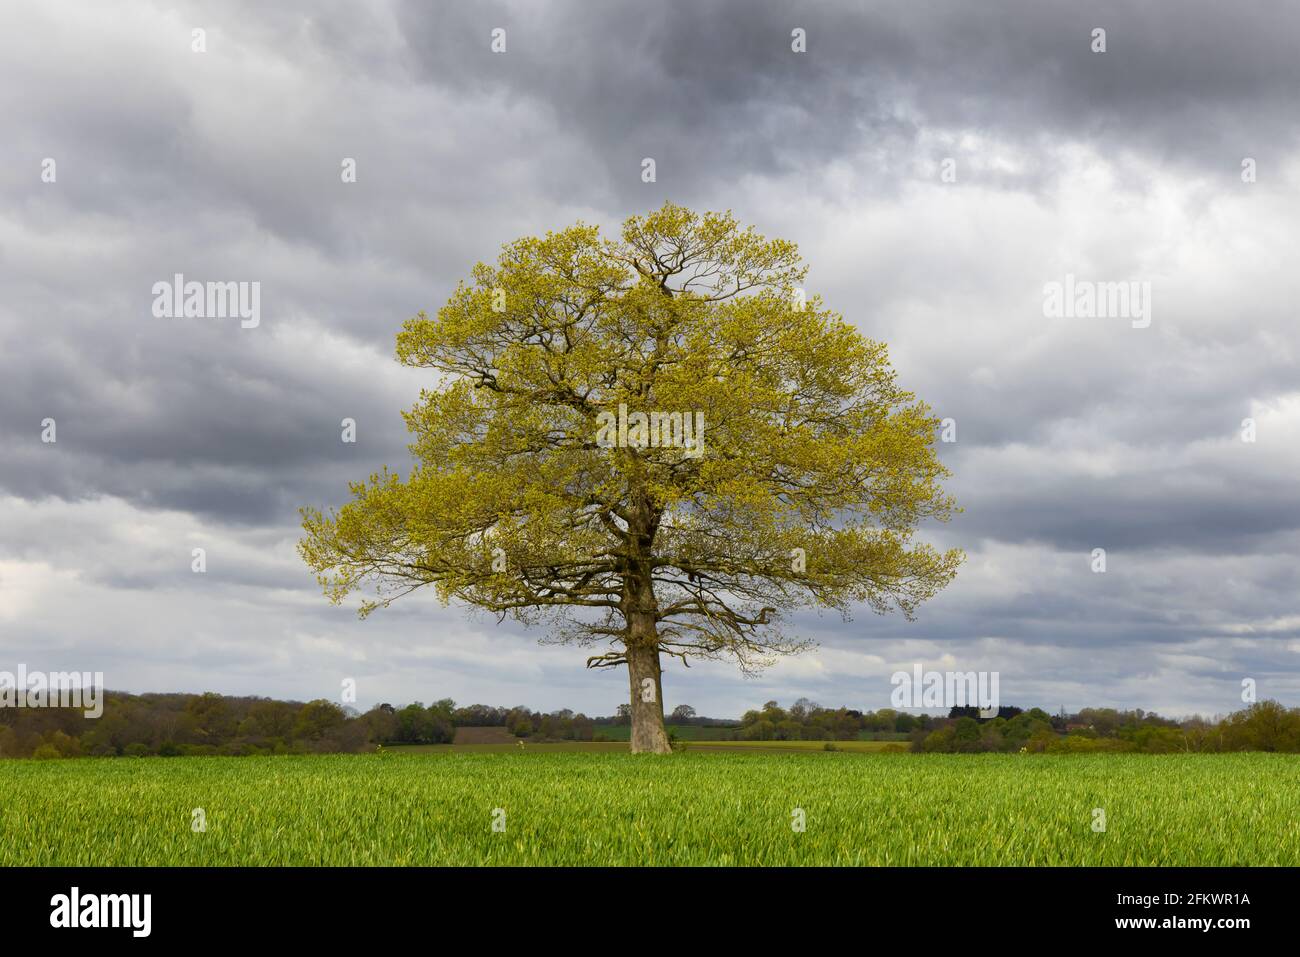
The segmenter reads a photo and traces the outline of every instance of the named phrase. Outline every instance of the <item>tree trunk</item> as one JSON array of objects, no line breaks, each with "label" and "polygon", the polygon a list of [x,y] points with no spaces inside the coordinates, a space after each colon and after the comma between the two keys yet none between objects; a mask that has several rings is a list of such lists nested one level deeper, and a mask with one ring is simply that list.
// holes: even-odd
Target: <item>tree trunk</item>
[{"label": "tree trunk", "polygon": [[654,643],[628,643],[626,650],[631,692],[631,728],[630,749],[632,753],[672,753],[664,725],[664,714],[661,687],[661,672],[658,649]]},{"label": "tree trunk", "polygon": [[629,521],[628,541],[631,554],[629,572],[624,579],[624,590],[621,608],[627,627],[624,639],[625,655],[628,665],[631,696],[631,753],[670,754],[671,750],[665,730],[657,627],[658,609],[652,578],[653,566],[650,560],[658,519],[647,500],[641,500]]}]

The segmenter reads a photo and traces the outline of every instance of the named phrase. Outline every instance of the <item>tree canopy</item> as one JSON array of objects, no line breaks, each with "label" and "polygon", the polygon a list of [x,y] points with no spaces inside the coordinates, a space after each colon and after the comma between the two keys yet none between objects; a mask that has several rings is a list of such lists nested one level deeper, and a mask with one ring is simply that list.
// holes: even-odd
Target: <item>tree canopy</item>
[{"label": "tree canopy", "polygon": [[363,615],[425,585],[442,597],[522,621],[550,624],[549,640],[595,647],[588,667],[628,666],[635,751],[666,751],[659,657],[733,659],[746,673],[808,645],[781,625],[795,608],[814,605],[847,614],[855,604],[910,614],[952,579],[963,555],[916,541],[918,525],[950,517],[955,505],[940,485],[948,474],[933,452],[937,422],[926,405],[898,386],[884,344],[868,339],[801,287],[807,271],[793,243],[765,238],[725,213],[697,213],[671,204],[626,221],[617,239],[585,224],[507,244],[495,265],[479,263],[433,318],[422,312],[406,322],[397,338],[398,361],[436,374],[406,418],[415,466],[404,476],[385,468],[351,487],[352,500],[330,513],[305,507],[300,551],[334,602],[364,588]]}]

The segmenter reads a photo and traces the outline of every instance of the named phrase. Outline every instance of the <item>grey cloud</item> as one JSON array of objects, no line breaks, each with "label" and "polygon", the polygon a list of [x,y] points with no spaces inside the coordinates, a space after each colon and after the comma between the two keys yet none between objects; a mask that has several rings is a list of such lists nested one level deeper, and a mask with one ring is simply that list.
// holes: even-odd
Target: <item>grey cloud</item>
[{"label": "grey cloud", "polygon": [[[827,154],[848,154],[879,171],[878,188],[927,157],[914,156],[920,131],[980,131],[1035,147],[1048,138],[1094,140],[1111,152],[1144,151],[1175,167],[1193,164],[1235,176],[1242,155],[1279,155],[1294,145],[1297,128],[1291,105],[1300,72],[1293,43],[1300,11],[1271,4],[1248,4],[1249,12],[1208,2],[1162,6],[1109,3],[1088,5],[1025,0],[990,11],[971,4],[756,4],[732,0],[713,4],[563,3],[549,6],[544,16],[517,4],[457,5],[450,14],[431,18],[425,5],[409,1],[398,8],[418,70],[429,82],[468,91],[499,90],[534,100],[607,160],[608,181],[625,203],[639,188],[632,174],[641,155],[661,156],[678,189],[717,188],[742,170],[767,174],[810,172]],[[486,40],[496,25],[509,30],[509,52],[493,56]],[[808,53],[792,55],[789,35],[795,26],[807,30]],[[1090,52],[1092,28],[1107,29],[1107,53]]]}]

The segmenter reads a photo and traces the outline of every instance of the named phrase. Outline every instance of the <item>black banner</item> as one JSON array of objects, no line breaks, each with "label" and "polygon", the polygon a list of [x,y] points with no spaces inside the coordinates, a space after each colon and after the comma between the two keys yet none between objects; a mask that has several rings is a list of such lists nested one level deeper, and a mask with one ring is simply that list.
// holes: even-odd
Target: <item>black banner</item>
[{"label": "black banner", "polygon": [[242,943],[284,940],[299,944],[374,943],[391,933],[430,934],[448,943],[465,935],[538,941],[588,932],[616,920],[635,936],[673,934],[677,924],[694,944],[704,935],[726,942],[765,941],[774,921],[819,935],[831,924],[852,925],[869,936],[901,934],[918,946],[972,949],[992,945],[1132,939],[1141,946],[1168,940],[1183,946],[1194,938],[1225,947],[1293,935],[1297,869],[1188,868],[974,869],[545,869],[176,869],[35,868],[4,871],[0,909],[9,941],[76,935],[77,941]]}]

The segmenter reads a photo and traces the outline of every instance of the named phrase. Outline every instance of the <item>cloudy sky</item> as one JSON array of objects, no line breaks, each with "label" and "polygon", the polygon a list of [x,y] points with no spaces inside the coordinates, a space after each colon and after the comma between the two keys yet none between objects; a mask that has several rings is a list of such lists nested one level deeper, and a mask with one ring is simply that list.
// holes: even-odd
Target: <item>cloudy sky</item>
[{"label": "cloudy sky", "polygon": [[[1241,679],[1254,678],[1260,695],[1300,705],[1300,248],[1299,6],[1260,2],[1000,3],[448,3],[51,3],[0,6],[0,669],[101,670],[110,688],[337,698],[343,678],[356,678],[360,705],[441,698],[611,713],[628,692],[623,674],[584,671],[582,650],[540,646],[535,635],[414,596],[366,620],[327,602],[296,554],[298,506],[342,504],[348,481],[409,461],[401,415],[429,379],[393,361],[394,335],[404,318],[439,306],[476,261],[492,259],[503,242],[584,220],[608,228],[670,200],[699,209],[729,209],[764,233],[796,241],[811,267],[809,286],[865,333],[888,342],[902,382],[956,424],[956,441],[939,446],[964,513],[929,537],[969,555],[955,583],[912,621],[871,614],[798,620],[820,649],[747,680],[725,665],[669,666],[665,701],[725,717],[770,699],[887,707],[895,669],[998,670],[1003,702],[1072,709],[1091,704],[1219,714],[1241,706]],[[173,277],[261,282],[261,321],[154,318],[152,285]],[[1150,282],[1150,320],[1045,317],[1044,286],[1070,275],[1087,282]],[[340,442],[342,418],[357,420],[358,442]],[[657,182],[642,182],[643,158],[656,159]],[[343,159],[356,160],[357,182],[342,182]],[[202,547],[208,571],[192,572],[192,549]],[[1106,573],[1093,572],[1093,549],[1106,549]],[[492,52],[493,29],[505,29],[506,52]],[[56,420],[56,442],[42,442],[43,420]],[[794,29],[806,31],[806,53],[791,50]]]}]

